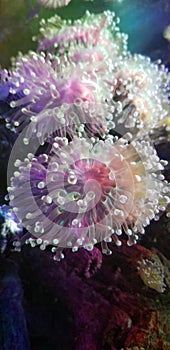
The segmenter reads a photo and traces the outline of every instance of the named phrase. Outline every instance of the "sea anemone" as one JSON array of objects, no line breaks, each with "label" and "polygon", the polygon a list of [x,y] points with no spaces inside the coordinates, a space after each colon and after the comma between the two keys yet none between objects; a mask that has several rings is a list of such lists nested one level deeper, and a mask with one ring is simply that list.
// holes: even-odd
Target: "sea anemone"
[{"label": "sea anemone", "polygon": [[[114,14],[108,11],[98,15],[87,13],[80,21],[63,20],[56,15],[46,22],[43,20],[39,38],[39,50],[44,52],[31,52],[25,56],[21,54],[13,61],[11,71],[2,70],[0,86],[0,106],[8,127],[20,133],[12,151],[8,169],[10,179],[8,189],[10,202],[19,220],[32,236],[28,240],[32,246],[39,245],[43,251],[50,244],[57,261],[63,256],[63,248],[70,248],[75,252],[80,246],[91,251],[96,243],[101,242],[103,252],[107,254],[112,253],[106,244],[112,240],[118,245],[121,245],[120,235],[127,236],[128,245],[136,243],[140,234],[144,233],[146,227],[152,219],[158,220],[160,211],[165,211],[169,201],[169,187],[161,172],[167,163],[159,158],[149,137],[153,132],[168,115],[168,71],[161,63],[152,63],[149,59],[139,55],[131,55],[127,50],[127,36],[121,33],[117,26],[118,20],[114,20]],[[14,158],[17,169],[11,171],[11,163]],[[43,153],[41,146],[47,141]],[[20,147],[23,152],[18,156]],[[124,137],[117,138],[125,133]]]},{"label": "sea anemone", "polygon": [[[41,129],[48,134],[52,128],[52,132],[61,127],[66,128],[67,125],[73,124],[78,126],[82,123],[91,123],[95,124],[98,131],[99,118],[102,125],[102,119],[103,107],[107,112],[107,106],[104,102],[111,89],[103,82],[101,83],[98,66],[84,64],[83,67],[66,60],[61,60],[51,55],[46,58],[43,53],[39,54],[31,52],[26,56],[21,55],[13,62],[13,66],[10,72],[4,71],[2,72],[6,77],[0,87],[0,105],[5,105],[5,110],[3,116],[9,128],[20,133],[30,121],[34,122],[34,126],[41,124]],[[51,127],[55,118],[57,126]],[[62,113],[57,108],[62,106]],[[91,115],[91,119],[87,117]]]},{"label": "sea anemone", "polygon": [[[163,120],[167,117],[169,109],[169,103],[168,99],[169,91],[169,75],[168,70],[160,61],[153,63],[149,58],[138,54],[132,55],[127,51],[127,35],[121,33],[118,27],[119,19],[115,19],[115,14],[107,11],[102,14],[90,14],[88,11],[79,21],[63,20],[56,15],[45,22],[44,18],[41,22],[40,35],[34,39],[39,41],[38,50],[48,52],[54,53],[62,59],[63,55],[76,64],[95,63],[96,68],[101,79],[101,84],[107,86],[108,95],[106,97],[107,103],[112,103],[114,108],[113,117],[114,122],[121,124],[132,131],[137,128],[144,132],[149,133],[154,129],[158,128]],[[109,86],[112,92],[110,94]]]},{"label": "sea anemone", "polygon": [[33,41],[38,41],[38,51],[45,51],[60,54],[69,53],[70,49],[74,49],[78,52],[84,48],[94,48],[97,46],[100,53],[103,50],[108,52],[108,57],[119,55],[122,56],[127,54],[127,35],[121,32],[117,25],[119,22],[119,18],[115,18],[115,14],[113,12],[107,11],[101,14],[92,14],[87,11],[81,19],[75,20],[63,20],[57,14],[46,21],[43,18],[40,23],[41,24],[40,33],[37,37],[33,37]]},{"label": "sea anemone", "polygon": [[50,153],[37,156],[29,153],[23,162],[18,158],[14,164],[17,168],[13,175],[8,189],[10,202],[18,218],[26,228],[33,236],[29,240],[32,246],[39,244],[42,250],[49,245],[53,245],[52,250],[55,254],[55,259],[59,259],[63,256],[62,252],[63,248],[71,248],[75,252],[80,246],[90,251],[97,242],[102,242],[102,251],[107,254],[111,253],[106,243],[112,241],[121,246],[120,236],[123,232],[127,237],[128,245],[136,243],[139,235],[144,233],[145,229],[152,219],[158,219],[158,212],[165,209],[169,201],[168,194],[169,190],[168,185],[161,173],[166,162],[160,160],[151,144],[148,140],[131,139],[132,135],[127,133],[126,138],[122,138],[115,142],[114,137],[108,136],[105,141],[94,138],[88,139],[75,137],[70,143],[67,138],[55,137]]},{"label": "sea anemone", "polygon": [[159,128],[161,123],[167,116],[169,112],[169,103],[168,99],[169,95],[169,81],[170,77],[167,68],[159,62],[154,64],[148,57],[136,54],[126,58],[115,67],[113,73],[113,83],[110,81],[113,87],[112,94],[113,92],[113,104],[115,108],[114,116],[117,120],[118,123],[122,123],[126,127],[132,129],[135,127],[150,132],[152,129]]},{"label": "sea anemone", "polygon": [[45,7],[53,8],[55,9],[60,7],[67,6],[70,2],[72,0],[37,0],[37,2]]}]

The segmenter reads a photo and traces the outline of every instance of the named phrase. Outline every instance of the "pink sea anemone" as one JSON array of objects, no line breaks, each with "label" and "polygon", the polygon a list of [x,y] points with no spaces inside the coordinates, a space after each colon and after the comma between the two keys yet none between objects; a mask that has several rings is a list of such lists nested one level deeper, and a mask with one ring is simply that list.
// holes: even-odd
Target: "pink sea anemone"
[{"label": "pink sea anemone", "polygon": [[8,189],[10,202],[17,216],[22,224],[34,236],[28,240],[32,246],[40,244],[41,249],[45,249],[47,245],[53,245],[52,251],[56,254],[55,258],[60,260],[62,248],[71,248],[75,252],[80,246],[90,251],[97,242],[102,242],[102,249],[104,253],[111,254],[106,242],[114,241],[117,245],[121,245],[120,237],[123,233],[127,235],[128,246],[136,242],[140,233],[144,233],[145,229],[152,219],[157,219],[160,210],[165,210],[169,198],[167,194],[169,190],[168,185],[160,171],[164,168],[165,162],[160,160],[149,141],[135,139],[128,143],[133,135],[127,134],[127,136],[114,143],[114,138],[110,136],[103,142],[96,139],[74,138],[70,143],[66,138],[56,137],[53,143],[50,153],[37,156],[30,154],[22,161],[18,159],[14,164],[17,168],[11,179],[11,183]]}]

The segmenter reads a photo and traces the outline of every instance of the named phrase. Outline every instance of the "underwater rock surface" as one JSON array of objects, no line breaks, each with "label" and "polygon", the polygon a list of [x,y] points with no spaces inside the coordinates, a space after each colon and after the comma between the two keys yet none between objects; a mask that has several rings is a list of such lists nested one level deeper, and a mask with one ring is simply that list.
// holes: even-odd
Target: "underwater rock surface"
[{"label": "underwater rock surface", "polygon": [[22,303],[23,301],[23,292],[19,276],[17,272],[17,268],[13,260],[7,259],[0,257],[0,350],[30,350],[30,346],[28,333],[26,324],[25,315]]}]

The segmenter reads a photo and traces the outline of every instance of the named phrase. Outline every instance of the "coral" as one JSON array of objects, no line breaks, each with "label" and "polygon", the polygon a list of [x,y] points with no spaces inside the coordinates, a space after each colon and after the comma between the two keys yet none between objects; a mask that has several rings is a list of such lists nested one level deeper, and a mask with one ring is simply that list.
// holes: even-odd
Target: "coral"
[{"label": "coral", "polygon": [[146,324],[144,328],[143,329],[139,329],[135,326],[133,330],[126,341],[127,344],[129,344],[126,349],[130,348],[135,349],[137,344],[140,350],[142,348],[147,349],[147,348],[154,349],[161,349],[168,350],[169,348],[169,342],[164,340],[162,336],[167,337],[167,333],[168,331],[166,328],[166,322],[161,312],[155,310],[149,312],[145,320]]},{"label": "coral", "polygon": [[[101,267],[90,275],[86,275],[87,266],[92,264],[92,258],[97,259],[97,266],[101,261],[101,254],[96,246],[92,252],[81,249],[73,254],[67,248],[64,260],[56,266],[51,259],[48,251],[44,253],[38,249],[32,249],[28,246],[24,246],[17,260],[20,267],[20,275],[24,285],[25,295],[27,302],[26,311],[32,344],[36,343],[35,348],[40,349],[48,346],[55,349],[57,340],[58,349],[72,349],[77,350],[92,349],[97,350],[126,349],[135,347],[144,348],[169,350],[170,341],[168,331],[170,321],[168,308],[169,298],[168,289],[162,294],[144,285],[138,274],[137,261],[143,259],[151,259],[152,255],[151,251],[139,245],[127,246],[124,241],[122,247],[114,246],[114,254],[102,258],[103,262]],[[64,335],[67,328],[67,337]]]},{"label": "coral", "polygon": [[152,260],[144,259],[143,259],[138,262],[138,269],[140,276],[146,285],[150,286],[149,287],[154,289],[162,293],[166,290],[165,289],[166,286],[164,282],[165,278],[165,274],[164,267],[159,258],[157,255],[152,254]]}]

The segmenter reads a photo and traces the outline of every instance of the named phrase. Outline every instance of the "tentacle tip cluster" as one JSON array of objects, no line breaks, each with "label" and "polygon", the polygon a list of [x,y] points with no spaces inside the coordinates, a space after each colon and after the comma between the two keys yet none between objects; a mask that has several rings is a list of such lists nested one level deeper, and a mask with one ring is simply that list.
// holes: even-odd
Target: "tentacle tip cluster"
[{"label": "tentacle tip cluster", "polygon": [[103,253],[110,255],[109,243],[113,240],[118,247],[122,244],[121,236],[125,235],[129,246],[137,242],[140,235],[144,233],[151,220],[158,220],[160,211],[165,211],[169,201],[169,185],[162,173],[167,164],[165,160],[160,160],[154,146],[156,136],[169,114],[168,96],[169,92],[169,72],[160,62],[154,63],[149,59],[138,54],[133,55],[128,51],[126,35],[121,33],[118,27],[118,21],[113,13],[108,11],[98,15],[88,13],[80,20],[63,20],[57,16],[41,23],[41,29],[38,37],[39,45],[36,52],[30,52],[26,55],[20,55],[14,60],[10,71],[2,70],[0,85],[0,107],[7,126],[19,134],[12,150],[8,168],[9,176],[8,188],[10,203],[15,213],[31,236],[26,242],[43,250],[50,245],[56,261],[64,258],[63,249],[68,248],[75,252],[82,247],[91,252],[96,243],[101,242]]}]

